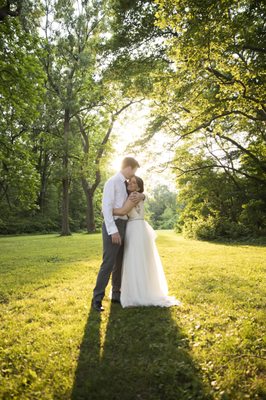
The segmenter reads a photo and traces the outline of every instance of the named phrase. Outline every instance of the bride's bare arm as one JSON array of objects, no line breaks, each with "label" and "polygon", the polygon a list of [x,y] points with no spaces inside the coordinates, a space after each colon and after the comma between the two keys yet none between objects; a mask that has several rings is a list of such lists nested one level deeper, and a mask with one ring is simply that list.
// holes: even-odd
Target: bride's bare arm
[{"label": "bride's bare arm", "polygon": [[128,214],[133,208],[136,205],[129,197],[121,208],[117,208],[113,209],[113,215],[118,216],[123,216]]},{"label": "bride's bare arm", "polygon": [[128,214],[140,201],[145,199],[145,195],[143,193],[133,192],[132,192],[124,204],[121,208],[117,208],[113,209],[113,215],[118,216],[123,216]]}]

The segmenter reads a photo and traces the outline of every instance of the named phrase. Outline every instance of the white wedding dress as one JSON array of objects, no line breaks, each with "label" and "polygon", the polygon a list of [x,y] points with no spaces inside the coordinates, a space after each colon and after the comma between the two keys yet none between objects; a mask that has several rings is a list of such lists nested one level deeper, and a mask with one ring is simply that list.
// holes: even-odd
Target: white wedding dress
[{"label": "white wedding dress", "polygon": [[168,307],[181,304],[178,300],[173,297],[168,296],[168,287],[163,268],[155,242],[156,234],[152,227],[144,220],[144,204],[142,200],[137,206],[132,209],[128,215],[129,217],[126,230],[124,251],[122,273],[121,296],[121,303],[122,307],[141,306],[155,306]]}]

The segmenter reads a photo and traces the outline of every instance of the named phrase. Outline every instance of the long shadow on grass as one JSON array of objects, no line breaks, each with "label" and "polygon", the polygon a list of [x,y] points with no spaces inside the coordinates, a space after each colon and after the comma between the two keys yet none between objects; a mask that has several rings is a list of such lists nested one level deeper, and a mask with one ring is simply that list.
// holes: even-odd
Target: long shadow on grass
[{"label": "long shadow on grass", "polygon": [[100,317],[95,311],[91,310],[81,346],[79,359],[72,394],[72,400],[163,400],[211,399],[208,388],[204,387],[199,370],[193,361],[189,353],[189,347],[187,338],[176,325],[171,316],[170,310],[165,308],[150,307],[123,309],[117,305],[112,305],[110,312],[104,345],[102,356],[100,357],[99,333],[100,329]]}]

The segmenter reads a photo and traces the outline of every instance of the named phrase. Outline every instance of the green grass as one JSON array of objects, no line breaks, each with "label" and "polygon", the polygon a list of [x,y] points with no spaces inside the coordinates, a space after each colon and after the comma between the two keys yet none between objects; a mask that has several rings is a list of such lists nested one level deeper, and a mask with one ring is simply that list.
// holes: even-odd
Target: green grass
[{"label": "green grass", "polygon": [[111,306],[107,295],[104,301],[105,312],[100,315],[90,308],[91,297],[101,258],[101,235],[78,234],[62,238],[55,235],[10,237],[0,237],[0,306],[1,310],[0,355],[1,364],[0,399],[17,399],[127,400],[250,399],[265,399],[266,393],[263,376],[266,356],[263,352],[265,317],[263,309],[265,294],[263,283],[266,253],[265,247],[243,244],[221,244],[186,240],[170,231],[160,231],[157,243],[168,281],[170,294],[174,295],[182,301],[182,306],[168,309],[153,307],[145,308],[123,309],[117,304]]}]

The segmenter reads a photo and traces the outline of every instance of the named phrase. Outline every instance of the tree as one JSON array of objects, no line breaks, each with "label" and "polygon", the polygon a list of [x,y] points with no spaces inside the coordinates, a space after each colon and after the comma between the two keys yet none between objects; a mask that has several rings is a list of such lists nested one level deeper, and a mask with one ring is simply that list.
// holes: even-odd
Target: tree
[{"label": "tree", "polygon": [[179,217],[177,223],[177,229],[182,231],[185,236],[201,239],[212,239],[220,237],[236,238],[242,236],[249,236],[265,235],[266,229],[266,217],[263,211],[266,192],[264,185],[260,185],[253,179],[244,176],[234,175],[218,163],[214,164],[212,156],[207,157],[203,147],[198,149],[197,154],[187,143],[179,147],[177,154],[176,165],[178,178],[177,183],[179,188],[177,200],[179,212]]},{"label": "tree", "polygon": [[[24,17],[24,26],[22,22],[22,16],[25,10],[20,3],[17,9],[13,10],[12,2],[7,2],[1,8],[3,17],[3,9],[7,10],[6,14],[0,23],[0,49],[1,53],[0,68],[1,79],[0,84],[0,169],[0,201],[3,218],[7,218],[11,214],[21,210],[34,208],[38,189],[38,175],[35,169],[36,161],[33,151],[33,147],[29,135],[34,121],[38,115],[38,108],[42,100],[44,75],[38,57],[40,49],[40,42],[35,29],[34,22],[38,16],[38,10],[30,17]],[[21,18],[15,18],[18,11]]]},{"label": "tree", "polygon": [[264,80],[263,67],[265,59],[265,51],[263,39],[263,31],[265,11],[265,6],[263,2],[242,1],[240,6],[239,1],[227,2],[219,2],[211,1],[198,3],[193,1],[182,2],[178,0],[170,2],[158,0],[159,10],[157,14],[157,24],[163,29],[167,29],[172,37],[169,48],[169,57],[174,63],[173,70],[166,78],[166,84],[159,85],[161,103],[158,108],[157,121],[160,127],[176,133],[178,141],[194,135],[200,136],[204,131],[208,136],[224,140],[235,147],[239,152],[253,159],[260,173],[266,173],[266,161],[262,159],[246,147],[258,138],[265,141],[265,134],[263,128],[266,118]]},{"label": "tree", "polygon": [[[45,4],[46,17],[45,30],[46,41],[45,46],[46,56],[42,59],[47,76],[48,90],[52,91],[59,101],[58,114],[58,119],[62,121],[61,129],[62,145],[62,235],[70,235],[69,220],[69,190],[71,177],[70,164],[79,156],[75,153],[73,138],[75,134],[73,130],[75,125],[71,120],[82,111],[91,110],[99,99],[99,92],[93,88],[97,87],[96,66],[97,46],[100,39],[100,32],[104,25],[104,18],[102,14],[102,2],[90,3],[69,1],[65,3],[59,2],[51,2],[47,0]],[[57,28],[53,29],[53,24],[57,24]],[[72,138],[72,148],[69,142]]]},{"label": "tree", "polygon": [[[153,81],[153,90],[149,97],[154,99],[151,123],[141,145],[159,131],[167,133],[172,143],[172,149],[176,148],[176,156],[170,165],[176,170],[179,195],[181,218],[178,225],[185,226],[184,214],[192,222],[194,232],[202,217],[205,222],[206,216],[201,214],[201,207],[206,210],[202,196],[212,199],[209,218],[213,218],[215,223],[221,218],[227,219],[229,224],[242,224],[244,220],[249,222],[248,231],[255,233],[259,231],[250,227],[251,215],[256,215],[257,224],[263,234],[265,224],[262,211],[265,200],[266,165],[265,160],[265,133],[264,126],[266,118],[264,79],[265,49],[263,38],[265,15],[265,6],[263,2],[242,1],[222,2],[209,1],[201,2],[172,0],[174,1],[156,0],[157,9],[157,25],[161,30],[162,36],[168,36],[167,45],[168,68],[165,69],[159,81]],[[213,198],[212,184],[207,181],[211,180],[224,188],[222,205]],[[249,218],[243,209],[250,210]],[[252,195],[257,197],[254,203],[251,198]],[[228,216],[223,209],[228,207]],[[225,201],[227,195],[231,201]],[[198,178],[198,186],[194,178]],[[247,187],[253,188],[250,192]]]},{"label": "tree", "polygon": [[145,204],[149,218],[150,222],[155,229],[172,229],[174,228],[177,216],[176,213],[177,206],[176,199],[176,193],[170,191],[166,185],[157,185],[154,189],[150,197],[149,195]]},{"label": "tree", "polygon": [[83,157],[81,157],[80,170],[81,168],[81,180],[87,203],[86,213],[87,229],[88,233],[94,232],[96,228],[95,224],[93,200],[95,192],[97,189],[101,181],[101,164],[106,154],[109,153],[110,149],[109,143],[114,124],[116,120],[122,112],[132,105],[134,102],[126,98],[124,99],[119,96],[114,97],[116,91],[112,90],[107,96],[107,92],[103,90],[105,94],[105,104],[88,112],[76,115],[77,120],[82,140]]},{"label": "tree", "polygon": [[[143,93],[148,94],[150,82],[145,73],[152,70],[154,59],[153,51],[148,52],[149,44],[145,43],[147,31],[151,33],[149,40],[153,42],[153,49],[157,50],[161,47],[155,44],[152,31],[160,31],[153,25],[155,5],[148,0],[143,10],[141,2],[129,2],[126,8],[124,2],[117,1],[107,2],[103,1],[91,2],[46,0],[42,3],[23,0],[16,2],[10,0],[0,5],[0,10],[5,14],[1,28],[7,29],[10,23],[10,46],[6,55],[6,63],[2,69],[5,78],[2,91],[7,101],[6,109],[21,111],[25,120],[20,133],[20,114],[14,118],[13,125],[3,116],[3,122],[8,122],[11,140],[8,153],[6,139],[3,134],[0,139],[3,146],[3,160],[11,159],[14,167],[8,170],[14,175],[8,184],[7,172],[3,173],[2,192],[5,207],[12,203],[10,196],[17,202],[18,195],[25,198],[21,208],[24,217],[36,222],[35,226],[47,220],[50,227],[55,227],[48,220],[57,220],[58,200],[62,197],[62,234],[70,235],[69,216],[69,196],[72,190],[77,190],[77,180],[81,180],[87,203],[87,229],[92,232],[95,228],[94,219],[93,197],[101,179],[101,169],[111,148],[110,138],[114,122],[130,104],[143,98]],[[29,37],[32,45],[27,48],[32,70],[27,69],[27,59],[19,56],[23,53],[23,42],[19,30],[26,32],[25,38]],[[19,184],[19,176],[23,164],[25,165],[22,182],[28,182],[25,186]],[[36,32],[41,24],[44,33],[39,38]],[[22,151],[28,155],[25,163],[21,163]],[[59,192],[59,180],[62,186],[62,196]],[[70,218],[71,225],[75,230],[78,225],[72,223]],[[17,84],[16,90],[7,90]],[[27,212],[33,206],[35,211]],[[38,17],[45,15],[39,22]],[[20,70],[16,70],[19,61]],[[15,147],[13,138],[17,138]],[[127,17],[130,13],[133,19]],[[129,57],[132,63],[127,63]],[[9,67],[14,65],[14,71]],[[8,198],[7,187],[10,191]]]}]

